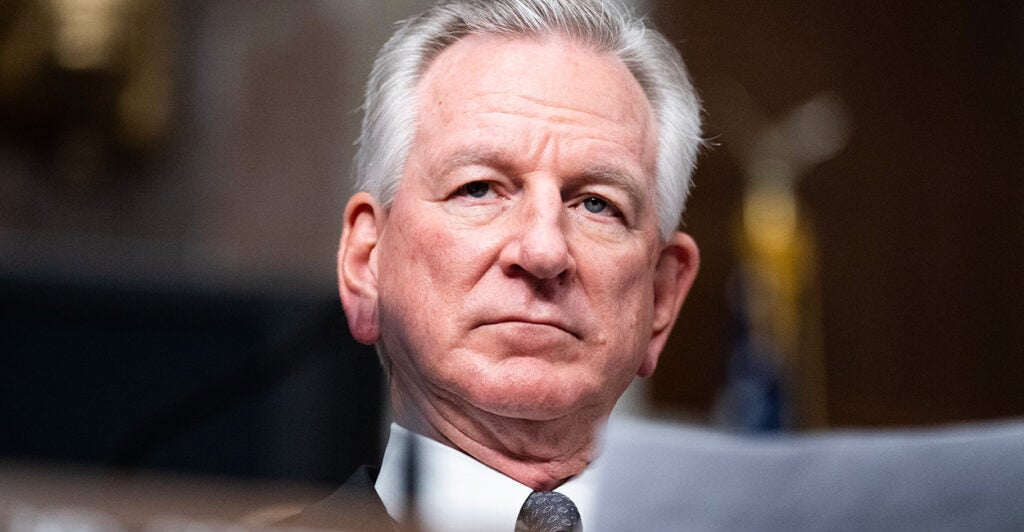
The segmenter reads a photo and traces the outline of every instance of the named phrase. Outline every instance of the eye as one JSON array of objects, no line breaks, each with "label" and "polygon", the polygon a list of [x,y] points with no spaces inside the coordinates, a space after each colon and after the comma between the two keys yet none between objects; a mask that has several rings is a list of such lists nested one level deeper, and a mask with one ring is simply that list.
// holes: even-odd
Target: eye
[{"label": "eye", "polygon": [[596,196],[588,196],[580,203],[586,211],[590,213],[603,216],[616,217],[620,216],[619,211],[606,200],[603,198]]},{"label": "eye", "polygon": [[483,181],[474,181],[460,186],[458,193],[467,195],[474,198],[483,198],[491,191],[491,187],[490,183]]},{"label": "eye", "polygon": [[587,197],[583,202],[584,207],[590,212],[595,214],[600,213],[607,208],[607,202],[606,202],[600,198],[594,197]]}]

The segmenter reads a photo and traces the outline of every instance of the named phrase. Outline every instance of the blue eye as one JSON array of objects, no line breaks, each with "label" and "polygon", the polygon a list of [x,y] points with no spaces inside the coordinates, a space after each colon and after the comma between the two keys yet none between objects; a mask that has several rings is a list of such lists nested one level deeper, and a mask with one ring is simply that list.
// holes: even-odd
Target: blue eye
[{"label": "blue eye", "polygon": [[482,198],[490,192],[490,184],[483,181],[473,181],[462,186],[463,193],[475,198]]},{"label": "blue eye", "polygon": [[600,198],[596,197],[588,197],[583,201],[583,205],[586,210],[591,213],[598,214],[604,211],[608,208],[608,203],[604,200]]}]

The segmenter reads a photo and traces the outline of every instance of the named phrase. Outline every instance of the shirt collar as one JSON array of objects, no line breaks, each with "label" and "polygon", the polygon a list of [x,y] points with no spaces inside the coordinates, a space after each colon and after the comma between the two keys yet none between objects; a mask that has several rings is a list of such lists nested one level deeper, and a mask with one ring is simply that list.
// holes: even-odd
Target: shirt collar
[{"label": "shirt collar", "polygon": [[[418,471],[417,509],[421,527],[426,530],[474,531],[481,530],[513,530],[521,507],[532,489],[479,462],[465,453],[410,431],[393,423],[375,488],[390,516],[400,522],[405,512],[404,471],[410,439],[414,441],[417,455]],[[585,524],[588,515],[593,516],[595,511],[594,502],[598,473],[592,465],[587,470],[571,479],[555,490],[568,496],[576,505]]]}]

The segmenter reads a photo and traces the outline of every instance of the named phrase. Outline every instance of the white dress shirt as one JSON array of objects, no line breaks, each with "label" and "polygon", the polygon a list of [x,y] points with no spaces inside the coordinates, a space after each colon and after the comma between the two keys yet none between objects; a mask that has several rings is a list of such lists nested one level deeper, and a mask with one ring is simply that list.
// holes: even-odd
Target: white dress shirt
[{"label": "white dress shirt", "polygon": [[[420,529],[431,531],[513,531],[521,507],[532,489],[479,462],[465,453],[410,431],[393,423],[375,488],[390,516],[398,521],[402,520],[406,508],[404,473],[409,438],[415,438],[418,469],[417,509]],[[574,477],[554,490],[568,496],[578,507],[583,525],[596,510],[594,501],[599,471],[595,469],[594,463],[583,473]]]}]

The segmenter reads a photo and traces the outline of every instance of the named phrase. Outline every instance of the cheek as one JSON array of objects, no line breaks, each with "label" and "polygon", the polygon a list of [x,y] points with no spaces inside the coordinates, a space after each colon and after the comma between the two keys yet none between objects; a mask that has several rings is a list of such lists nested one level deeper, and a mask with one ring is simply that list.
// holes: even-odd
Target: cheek
[{"label": "cheek", "polygon": [[[596,298],[600,298],[602,307],[613,313],[618,312],[623,321],[628,321],[637,316],[637,312],[651,305],[653,292],[653,268],[650,267],[645,255],[638,259],[639,253],[619,253],[609,255],[599,262],[595,261],[585,269],[591,279],[583,284],[591,286],[589,292]],[[624,314],[627,309],[632,312],[628,315]]]},{"label": "cheek", "polygon": [[428,217],[415,218],[407,216],[399,219],[392,218],[387,234],[381,243],[379,287],[380,292],[381,318],[387,327],[384,331],[397,332],[406,336],[405,340],[414,345],[426,345],[444,338],[445,332],[456,327],[458,312],[467,293],[472,287],[473,276],[472,253],[465,244],[469,239],[447,230],[442,224],[435,223]]},{"label": "cheek", "polygon": [[379,281],[382,309],[404,314],[415,308],[418,302],[425,306],[439,303],[430,299],[439,295],[431,288],[443,282],[444,270],[438,266],[444,262],[438,251],[443,245],[429,245],[431,241],[437,242],[437,236],[429,228],[414,222],[406,224],[407,219],[393,220],[389,227],[390,232],[381,242],[382,246],[380,258],[380,277]]},{"label": "cheek", "polygon": [[603,331],[603,340],[616,346],[608,363],[612,365],[630,363],[633,358],[641,358],[645,353],[652,329],[653,311],[653,274],[646,262],[639,261],[633,256],[619,260],[616,267],[608,266],[592,272],[593,276],[597,281],[592,284],[590,301],[595,311],[600,314],[600,320]]}]

